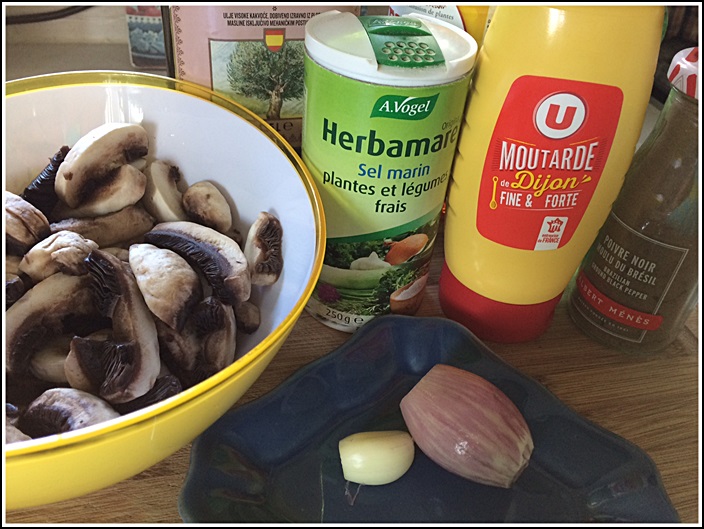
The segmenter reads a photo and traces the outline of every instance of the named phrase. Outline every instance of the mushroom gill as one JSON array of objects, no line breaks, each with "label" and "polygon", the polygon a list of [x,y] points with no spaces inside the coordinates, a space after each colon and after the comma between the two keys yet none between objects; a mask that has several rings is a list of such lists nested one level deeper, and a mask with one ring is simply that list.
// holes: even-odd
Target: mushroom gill
[{"label": "mushroom gill", "polygon": [[117,344],[105,371],[106,379],[101,386],[99,395],[112,403],[123,403],[141,396],[151,389],[160,371],[160,363],[158,339],[153,317],[143,298],[133,274],[128,265],[112,254],[99,250],[93,250],[86,259],[94,293],[100,312],[111,319],[113,342]]},{"label": "mushroom gill", "polygon": [[156,321],[163,359],[171,372],[179,378],[184,387],[189,387],[204,380],[234,362],[237,330],[233,307],[222,302],[211,295],[200,303],[187,320],[183,330],[179,333],[162,322]]},{"label": "mushroom gill", "polygon": [[251,280],[246,257],[236,242],[231,238],[211,228],[188,221],[175,221],[158,224],[144,236],[145,241],[159,247],[172,250],[181,256],[195,268],[201,271],[213,289],[214,295],[224,302],[233,306],[239,302],[248,300],[251,293]]},{"label": "mushroom gill", "polygon": [[283,229],[278,217],[266,212],[260,212],[250,229],[245,243],[244,252],[248,262],[252,284],[259,285],[271,285],[277,281],[283,269],[283,256],[282,247]]}]

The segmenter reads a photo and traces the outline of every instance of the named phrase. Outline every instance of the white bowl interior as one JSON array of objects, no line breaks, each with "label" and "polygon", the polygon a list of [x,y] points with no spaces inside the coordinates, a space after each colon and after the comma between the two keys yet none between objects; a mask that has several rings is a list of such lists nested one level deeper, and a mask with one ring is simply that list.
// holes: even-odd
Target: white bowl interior
[{"label": "white bowl interior", "polygon": [[238,357],[249,351],[283,321],[303,295],[313,270],[316,253],[316,220],[310,196],[300,175],[285,153],[256,126],[233,112],[210,101],[180,91],[137,84],[89,84],[61,86],[8,96],[5,100],[5,164],[6,189],[18,194],[36,177],[62,145],[72,146],[85,133],[106,122],[128,122],[141,124],[150,136],[149,160],[162,159],[178,165],[187,183],[208,180],[220,187],[231,200],[236,224],[244,236],[260,211],[267,211],[279,217],[284,230],[284,270],[278,282],[270,287],[253,287],[252,299],[260,306],[262,318],[260,329],[250,336],[240,335],[237,348]]}]

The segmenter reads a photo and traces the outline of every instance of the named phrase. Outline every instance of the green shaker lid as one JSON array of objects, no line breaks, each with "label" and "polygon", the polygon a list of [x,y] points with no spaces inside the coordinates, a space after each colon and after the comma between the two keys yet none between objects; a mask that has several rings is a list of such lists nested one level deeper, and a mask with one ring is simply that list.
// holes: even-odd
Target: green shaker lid
[{"label": "green shaker lid", "polygon": [[321,66],[345,76],[371,83],[401,86],[425,86],[448,83],[461,78],[471,71],[475,63],[478,47],[476,41],[465,31],[453,25],[426,15],[413,13],[403,17],[389,16],[357,16],[351,13],[332,10],[317,15],[308,21],[305,28],[305,43],[307,55]]},{"label": "green shaker lid", "polygon": [[368,36],[376,57],[378,64],[382,65],[407,68],[432,67],[444,63],[444,57],[441,49],[430,30],[419,19],[406,17],[386,16],[363,16],[359,19]]}]

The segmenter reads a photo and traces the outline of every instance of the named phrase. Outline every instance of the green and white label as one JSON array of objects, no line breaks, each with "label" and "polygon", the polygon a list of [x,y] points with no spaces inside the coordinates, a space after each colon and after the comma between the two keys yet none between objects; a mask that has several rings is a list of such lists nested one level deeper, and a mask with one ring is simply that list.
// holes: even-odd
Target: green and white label
[{"label": "green and white label", "polygon": [[468,89],[469,75],[448,84],[416,87],[379,85],[348,78],[322,67],[306,55],[305,62],[305,109],[303,125],[302,156],[316,183],[324,205],[328,237],[324,271],[307,308],[317,317],[336,328],[353,331],[374,316],[386,313],[414,313],[421,298],[457,143]]}]

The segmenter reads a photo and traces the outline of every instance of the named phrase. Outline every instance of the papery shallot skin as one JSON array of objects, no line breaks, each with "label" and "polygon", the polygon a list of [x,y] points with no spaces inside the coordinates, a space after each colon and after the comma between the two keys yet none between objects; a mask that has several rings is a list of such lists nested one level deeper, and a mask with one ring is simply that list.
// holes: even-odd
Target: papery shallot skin
[{"label": "papery shallot skin", "polygon": [[511,400],[493,384],[476,374],[446,364],[437,364],[422,378],[400,402],[401,411],[409,432],[425,455],[437,464],[452,473],[482,484],[506,488],[510,488],[528,464],[534,446],[531,434],[525,419]]}]

